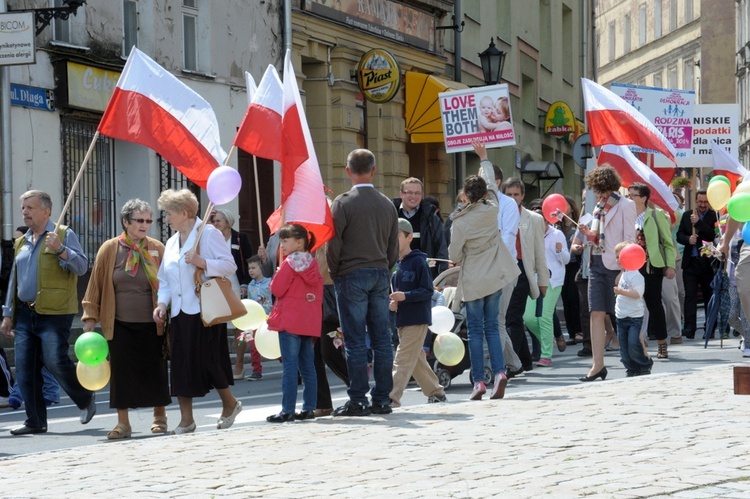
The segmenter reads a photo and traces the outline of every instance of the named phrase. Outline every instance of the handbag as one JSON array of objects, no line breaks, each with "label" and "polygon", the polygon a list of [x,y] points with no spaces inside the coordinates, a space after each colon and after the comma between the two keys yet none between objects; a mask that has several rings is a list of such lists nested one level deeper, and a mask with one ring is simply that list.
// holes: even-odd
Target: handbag
[{"label": "handbag", "polygon": [[[201,278],[202,270],[197,268],[194,275],[195,291],[200,303],[200,315],[204,326],[208,327],[227,322],[245,315],[247,311],[239,296],[232,289],[231,281],[225,277],[216,277],[203,282]],[[195,252],[199,254],[199,245]]]}]

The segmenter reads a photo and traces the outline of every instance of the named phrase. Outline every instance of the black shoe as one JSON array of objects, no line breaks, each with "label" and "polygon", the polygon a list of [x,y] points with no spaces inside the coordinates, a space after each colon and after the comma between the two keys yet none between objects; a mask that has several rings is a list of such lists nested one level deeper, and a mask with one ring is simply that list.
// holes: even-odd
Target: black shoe
[{"label": "black shoe", "polygon": [[608,372],[606,367],[603,367],[602,369],[593,375],[589,376],[589,375],[579,378],[579,381],[584,382],[590,382],[594,381],[599,378],[601,378],[603,382],[606,379]]},{"label": "black shoe", "polygon": [[293,421],[295,418],[295,414],[288,414],[281,412],[280,413],[266,417],[267,422],[276,423],[280,423]]},{"label": "black shoe", "polygon": [[591,349],[586,348],[582,348],[577,354],[577,356],[582,357],[592,357],[592,353]]},{"label": "black shoe", "polygon": [[15,436],[20,435],[34,434],[43,433],[47,432],[47,426],[37,428],[31,427],[25,425],[10,430],[10,433]]},{"label": "black shoe", "polygon": [[522,367],[517,370],[512,370],[514,369],[508,368],[506,370],[506,377],[509,379],[513,378],[523,373],[524,372],[524,368]]},{"label": "black shoe", "polygon": [[686,329],[684,329],[682,333],[682,336],[686,337],[688,339],[694,339],[695,333],[694,331]]},{"label": "black shoe", "polygon": [[333,415],[334,417],[339,416],[353,416],[357,417],[362,416],[368,416],[372,413],[371,408],[360,403],[349,401],[344,405],[334,410]]},{"label": "black shoe", "polygon": [[294,414],[294,419],[297,420],[306,420],[315,419],[315,416],[314,411],[310,410],[308,411],[304,411],[298,412]]},{"label": "black shoe", "polygon": [[390,414],[393,412],[390,404],[373,404],[370,409],[370,413],[381,415]]},{"label": "black shoe", "polygon": [[523,365],[522,368],[525,371],[532,371],[533,369],[533,364],[528,364],[530,365]]}]

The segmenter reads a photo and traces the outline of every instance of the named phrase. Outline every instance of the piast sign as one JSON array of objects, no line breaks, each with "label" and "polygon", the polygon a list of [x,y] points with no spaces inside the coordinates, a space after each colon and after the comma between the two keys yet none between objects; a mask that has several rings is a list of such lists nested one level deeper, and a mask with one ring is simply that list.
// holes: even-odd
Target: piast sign
[{"label": "piast sign", "polygon": [[376,103],[384,103],[390,101],[396,94],[400,88],[401,76],[400,69],[394,56],[388,51],[381,49],[373,49],[364,54],[360,60],[357,70],[357,80],[359,88],[367,100]]}]

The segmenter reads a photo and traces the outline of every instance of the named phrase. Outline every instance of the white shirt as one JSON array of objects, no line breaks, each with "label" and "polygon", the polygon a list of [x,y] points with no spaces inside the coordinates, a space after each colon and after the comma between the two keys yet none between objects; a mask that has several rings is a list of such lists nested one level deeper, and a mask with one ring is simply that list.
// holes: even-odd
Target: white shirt
[{"label": "white shirt", "polygon": [[520,213],[518,205],[514,199],[498,191],[498,205],[499,209],[498,216],[498,229],[500,230],[503,241],[514,259],[517,259],[516,240],[520,222]]},{"label": "white shirt", "polygon": [[621,274],[618,286],[623,289],[628,290],[636,290],[639,294],[639,298],[632,298],[618,294],[616,298],[615,312],[616,318],[632,318],[643,317],[644,313],[644,304],[643,295],[645,288],[645,282],[644,278],[639,271],[625,271]]},{"label": "white shirt", "polygon": [[[570,260],[570,255],[564,233],[549,224],[545,236],[545,253],[547,265],[550,271],[549,287],[554,288],[563,285],[565,277],[565,267]],[[562,249],[559,254],[556,250],[556,243],[562,243]]]},{"label": "white shirt", "polygon": [[[159,281],[158,302],[171,306],[171,317],[175,317],[180,311],[193,315],[200,313],[200,303],[195,291],[194,275],[196,266],[184,262],[184,254],[191,250],[196,239],[198,229],[202,223],[201,219],[196,217],[196,222],[184,245],[180,249],[179,232],[175,233],[166,243],[163,258],[157,276]],[[222,233],[209,224],[203,230],[199,246],[200,255],[205,258],[207,267],[204,272],[204,276],[213,277],[233,275],[236,271],[236,265],[230,250]]]}]

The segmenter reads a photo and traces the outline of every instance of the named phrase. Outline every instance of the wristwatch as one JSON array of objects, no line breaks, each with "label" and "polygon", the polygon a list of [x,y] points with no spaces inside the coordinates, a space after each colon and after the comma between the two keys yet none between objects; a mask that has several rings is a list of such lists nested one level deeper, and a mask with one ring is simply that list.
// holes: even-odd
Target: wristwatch
[{"label": "wristwatch", "polygon": [[64,245],[60,245],[60,246],[56,252],[54,253],[58,256],[60,256],[64,251],[65,253],[66,248]]}]

